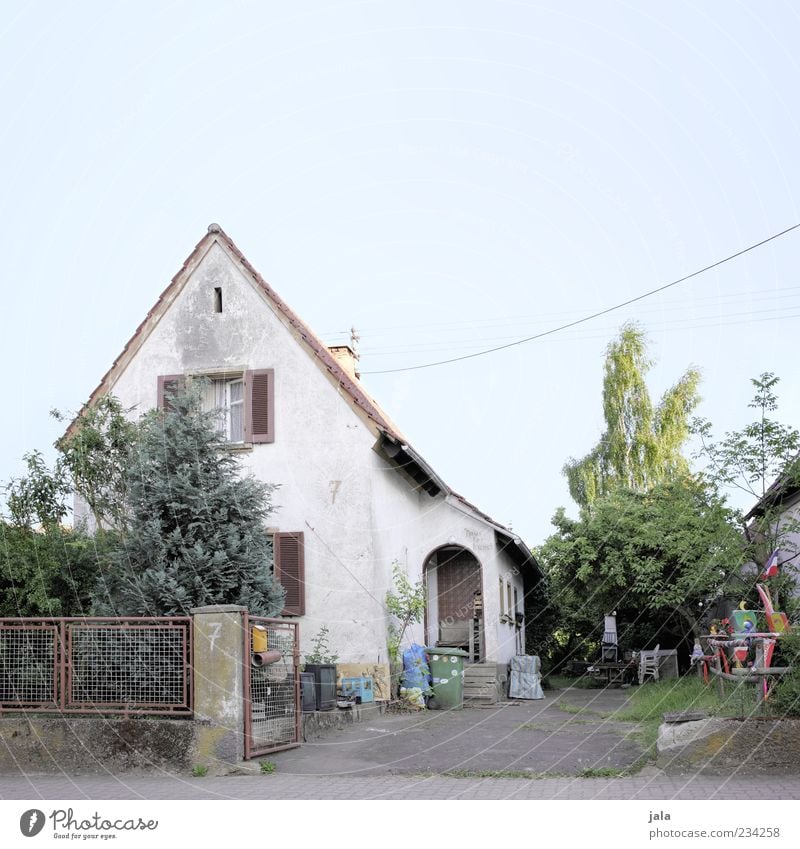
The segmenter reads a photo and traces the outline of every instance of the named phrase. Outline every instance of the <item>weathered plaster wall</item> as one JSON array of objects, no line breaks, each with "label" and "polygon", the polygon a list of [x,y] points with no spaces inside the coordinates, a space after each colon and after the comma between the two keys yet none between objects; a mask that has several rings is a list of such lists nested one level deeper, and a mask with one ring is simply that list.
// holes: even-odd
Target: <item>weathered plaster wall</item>
[{"label": "weathered plaster wall", "polygon": [[[498,585],[500,573],[517,589],[518,599],[522,598],[522,576],[506,554],[499,550],[492,528],[470,514],[468,509],[452,503],[442,495],[432,498],[424,493],[415,494],[399,473],[374,454],[375,473],[380,483],[373,487],[378,496],[372,504],[373,526],[376,552],[385,567],[387,586],[391,580],[391,565],[395,560],[404,565],[411,581],[422,581],[424,564],[431,553],[442,546],[459,545],[472,552],[482,565],[483,600],[487,659],[504,664],[515,652],[514,629],[500,622]],[[429,606],[428,635],[422,623],[411,628],[407,642],[423,643],[435,634],[436,604]]]},{"label": "weathered plaster wall", "polygon": [[0,774],[43,772],[86,773],[110,774],[130,770],[163,769],[169,771],[189,772],[196,763],[215,763],[209,753],[213,748],[213,737],[217,729],[188,720],[98,717],[66,717],[29,714],[0,717]]},{"label": "weathered plaster wall", "polygon": [[[499,624],[496,598],[497,570],[501,568],[492,529],[438,497],[418,493],[372,449],[376,437],[327,377],[221,245],[214,243],[192,272],[181,292],[111,389],[125,405],[143,412],[157,405],[157,375],[268,368],[275,369],[275,442],[239,450],[244,468],[262,480],[281,485],[273,497],[276,508],[269,524],[277,530],[304,532],[306,572],[306,614],[301,620],[301,649],[305,654],[322,625],[329,627],[331,649],[343,660],[354,662],[386,662],[385,594],[391,585],[392,561],[404,563],[412,581],[420,579],[425,558],[435,548],[453,542],[472,550],[484,566],[488,657],[502,661],[513,653],[513,633]],[[223,313],[214,312],[214,288],[222,288]],[[424,639],[421,625],[411,636],[421,643]],[[522,580],[512,575],[521,594]]]}]

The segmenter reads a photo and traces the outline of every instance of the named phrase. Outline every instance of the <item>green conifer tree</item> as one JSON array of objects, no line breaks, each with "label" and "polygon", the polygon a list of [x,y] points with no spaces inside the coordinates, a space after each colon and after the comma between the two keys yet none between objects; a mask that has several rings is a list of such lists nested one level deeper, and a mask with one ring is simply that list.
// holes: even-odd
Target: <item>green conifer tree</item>
[{"label": "green conifer tree", "polygon": [[168,410],[148,413],[139,424],[125,468],[127,515],[120,541],[110,555],[108,569],[102,573],[94,598],[94,612],[100,615],[184,615],[193,607],[215,604],[244,604],[252,614],[272,616],[282,609],[284,593],[272,576],[271,544],[263,524],[273,509],[271,499],[275,487],[241,474],[236,455],[219,444],[213,414],[200,410],[200,386],[196,383],[171,397]]}]

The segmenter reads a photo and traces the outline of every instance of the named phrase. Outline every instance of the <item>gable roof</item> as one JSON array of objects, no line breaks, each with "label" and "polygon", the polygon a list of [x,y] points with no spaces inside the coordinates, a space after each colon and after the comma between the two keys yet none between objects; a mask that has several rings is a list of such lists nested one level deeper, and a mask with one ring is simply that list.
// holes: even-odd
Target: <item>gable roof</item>
[{"label": "gable roof", "polygon": [[[419,454],[412,448],[395,424],[355,379],[335,359],[328,348],[288,306],[248,261],[232,240],[218,224],[210,224],[207,232],[194,248],[122,350],[91,395],[84,408],[93,404],[101,397],[111,392],[116,381],[177,296],[192,273],[214,244],[219,244],[268,300],[279,317],[290,327],[296,338],[365,420],[378,438],[375,449],[410,477],[418,487],[432,496],[442,493],[451,505],[459,506],[480,521],[491,526],[502,547],[508,548],[517,563],[530,565],[540,571],[535,558],[519,537],[508,528],[496,522],[446,485]],[[80,412],[70,427],[81,417]]]},{"label": "gable roof", "polygon": [[214,243],[220,244],[239,265],[242,271],[268,299],[277,313],[291,328],[304,346],[320,365],[345,392],[353,403],[377,429],[391,434],[399,439],[403,438],[398,429],[376,403],[338,363],[325,345],[289,307],[252,266],[228,235],[216,224],[210,224],[206,235],[200,240],[158,299],[91,394],[87,404],[91,405],[100,397],[108,393],[127,364],[153,330],[192,272]]},{"label": "gable roof", "polygon": [[764,515],[770,508],[782,505],[789,506],[796,501],[796,497],[800,491],[800,452],[787,465],[784,470],[769,487],[766,492],[744,516],[745,522]]}]

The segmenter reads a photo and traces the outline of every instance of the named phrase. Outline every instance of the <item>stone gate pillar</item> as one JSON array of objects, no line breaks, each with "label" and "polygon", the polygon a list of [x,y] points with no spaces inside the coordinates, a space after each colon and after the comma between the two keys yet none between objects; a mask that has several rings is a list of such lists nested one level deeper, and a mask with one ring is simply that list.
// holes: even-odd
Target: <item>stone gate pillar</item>
[{"label": "stone gate pillar", "polygon": [[216,605],[190,609],[193,620],[193,657],[194,714],[197,724],[197,756],[200,764],[212,768],[236,764],[244,759],[244,716],[243,665],[244,639],[243,616],[247,608],[234,605]]}]

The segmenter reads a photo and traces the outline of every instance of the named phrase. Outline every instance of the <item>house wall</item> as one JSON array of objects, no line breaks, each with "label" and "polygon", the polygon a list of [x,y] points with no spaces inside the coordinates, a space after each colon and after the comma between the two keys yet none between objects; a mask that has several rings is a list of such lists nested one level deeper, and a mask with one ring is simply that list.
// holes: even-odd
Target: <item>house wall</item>
[{"label": "house wall", "polygon": [[[793,577],[795,584],[793,596],[795,600],[800,598],[800,534],[797,530],[800,526],[800,493],[793,496],[782,505],[776,533],[781,543],[779,554],[780,569],[782,574]],[[779,599],[775,609],[785,610],[785,601]]]},{"label": "house wall", "polygon": [[[488,657],[501,661],[515,653],[508,626],[499,625],[497,593],[493,591],[499,569],[516,581],[521,599],[522,581],[498,552],[492,528],[449,503],[442,494],[434,498],[419,492],[372,449],[377,439],[340,390],[319,367],[265,297],[239,269],[223,247],[215,241],[191,273],[187,282],[110,390],[125,405],[141,413],[157,405],[157,375],[268,368],[275,369],[275,442],[237,449],[244,469],[259,479],[280,485],[272,498],[276,508],[268,523],[276,530],[304,532],[306,579],[306,615],[301,618],[301,651],[306,654],[322,625],[330,629],[329,644],[341,661],[364,663],[387,662],[384,598],[391,585],[392,562],[402,563],[412,581],[420,580],[426,555],[441,545],[456,543],[470,549],[483,564]],[[222,287],[223,313],[214,312],[214,287]],[[424,642],[421,624],[409,637]]]}]

